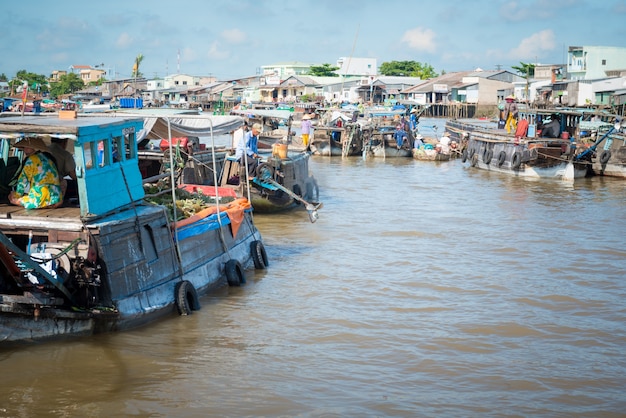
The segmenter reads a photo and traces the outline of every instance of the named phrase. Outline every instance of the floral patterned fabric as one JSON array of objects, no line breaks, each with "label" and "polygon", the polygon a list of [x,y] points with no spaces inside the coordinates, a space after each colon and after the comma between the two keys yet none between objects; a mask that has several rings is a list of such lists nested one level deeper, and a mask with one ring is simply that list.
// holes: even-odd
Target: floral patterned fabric
[{"label": "floral patterned fabric", "polygon": [[29,156],[24,163],[22,170],[18,178],[15,190],[19,197],[18,202],[27,209],[43,208],[60,203],[62,200],[62,194],[58,172],[53,162],[44,153],[38,152]]}]

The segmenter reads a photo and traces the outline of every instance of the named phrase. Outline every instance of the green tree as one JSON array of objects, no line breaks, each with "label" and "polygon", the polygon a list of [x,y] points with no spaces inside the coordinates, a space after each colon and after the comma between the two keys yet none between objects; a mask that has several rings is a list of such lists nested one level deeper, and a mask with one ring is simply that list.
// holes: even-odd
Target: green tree
[{"label": "green tree", "polygon": [[0,76],[0,82],[7,82],[8,80],[8,79],[5,73],[1,73]]},{"label": "green tree", "polygon": [[527,63],[520,62],[520,66],[512,66],[511,68],[518,72],[518,74],[526,78],[526,84],[525,89],[524,100],[528,100],[529,98],[530,78],[534,77],[535,69],[535,64]]},{"label": "green tree", "polygon": [[395,76],[418,77],[424,80],[436,77],[438,76],[433,67],[429,64],[412,61],[393,61],[382,63],[379,69],[380,74],[387,76]]},{"label": "green tree", "polygon": [[77,74],[73,73],[69,73],[59,77],[59,81],[51,83],[50,90],[51,96],[57,98],[65,94],[69,94],[84,88],[84,82]]},{"label": "green tree", "polygon": [[535,69],[535,64],[527,63],[520,62],[520,66],[512,66],[511,68],[516,71],[518,72],[518,74],[527,78],[534,77]]},{"label": "green tree", "polygon": [[331,64],[326,63],[319,66],[311,66],[309,70],[308,74],[312,76],[322,76],[337,77],[339,76],[335,71],[339,69],[339,67],[331,66]]},{"label": "green tree", "polygon": [[38,93],[44,93],[49,91],[49,85],[47,77],[44,75],[32,73],[25,70],[21,70],[16,73],[15,78],[10,81],[9,84],[13,92],[17,91],[17,88],[27,81],[30,91]]}]

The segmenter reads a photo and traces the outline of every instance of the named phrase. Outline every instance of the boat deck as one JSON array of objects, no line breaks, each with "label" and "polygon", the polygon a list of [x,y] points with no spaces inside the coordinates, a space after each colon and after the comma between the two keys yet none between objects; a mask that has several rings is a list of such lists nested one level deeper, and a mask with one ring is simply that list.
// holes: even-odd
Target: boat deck
[{"label": "boat deck", "polygon": [[22,207],[4,203],[0,205],[0,226],[4,233],[25,236],[31,233],[37,236],[45,236],[49,242],[54,242],[67,239],[72,240],[78,237],[85,237],[87,232],[80,216],[80,207],[64,207],[52,209],[33,209],[27,210]]}]

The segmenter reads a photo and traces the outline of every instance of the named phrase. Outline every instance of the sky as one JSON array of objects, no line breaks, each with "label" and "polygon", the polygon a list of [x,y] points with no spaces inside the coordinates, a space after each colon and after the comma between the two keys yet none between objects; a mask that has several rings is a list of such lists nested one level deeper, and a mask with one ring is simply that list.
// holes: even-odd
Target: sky
[{"label": "sky", "polygon": [[376,58],[378,66],[389,61],[415,61],[432,66],[436,73],[473,70],[477,68],[510,70],[521,63],[552,64],[566,63],[568,46],[611,46],[626,47],[626,0],[528,0],[522,1],[468,0],[236,0],[108,0],[103,2],[64,0],[36,2],[2,2],[3,28],[0,38],[0,73],[12,78],[20,70],[48,76],[55,70],[68,70],[71,65],[99,66],[107,70],[111,78],[130,77],[135,58],[141,53],[144,57],[139,70],[148,79],[177,73],[229,80],[259,74],[262,66],[292,62],[336,65],[338,58]]}]

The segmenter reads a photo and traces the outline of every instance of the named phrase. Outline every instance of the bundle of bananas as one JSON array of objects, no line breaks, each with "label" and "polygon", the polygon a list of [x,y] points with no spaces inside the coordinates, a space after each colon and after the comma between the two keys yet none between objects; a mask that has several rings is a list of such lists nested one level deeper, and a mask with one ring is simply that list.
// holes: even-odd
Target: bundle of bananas
[{"label": "bundle of bananas", "polygon": [[[146,194],[145,200],[150,203],[167,207],[170,221],[185,219],[206,208],[215,205],[215,198],[204,194],[200,192],[196,193],[192,193],[182,189],[176,189],[176,219],[174,219],[174,208],[171,191],[168,184],[158,182],[144,185],[145,194]],[[220,203],[226,203],[233,200],[232,198],[221,198]]]}]

